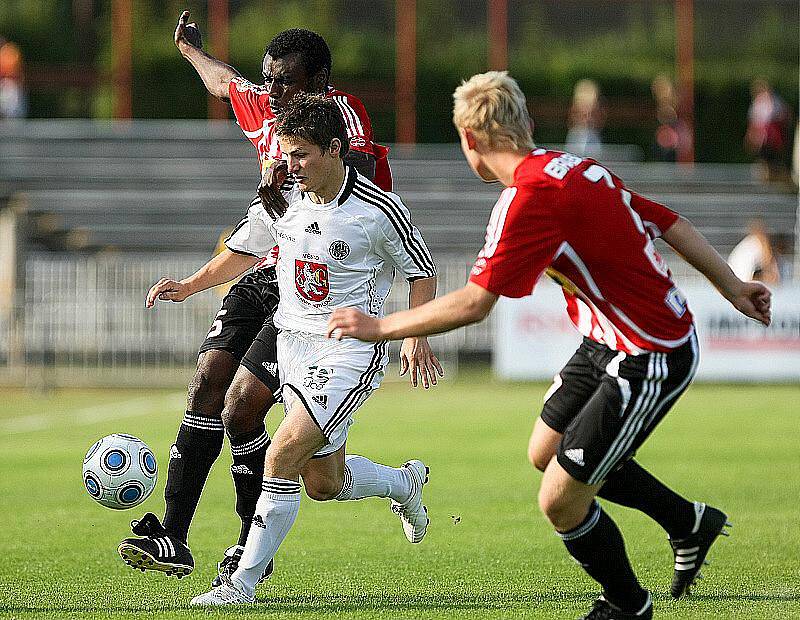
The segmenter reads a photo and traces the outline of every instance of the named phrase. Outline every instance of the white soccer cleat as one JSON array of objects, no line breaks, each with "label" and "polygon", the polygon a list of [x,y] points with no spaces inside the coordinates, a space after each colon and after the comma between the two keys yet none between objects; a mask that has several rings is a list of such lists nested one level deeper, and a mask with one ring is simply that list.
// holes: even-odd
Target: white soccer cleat
[{"label": "white soccer cleat", "polygon": [[410,543],[420,543],[425,535],[430,521],[427,514],[427,509],[422,502],[423,485],[428,482],[429,470],[420,460],[410,460],[401,466],[407,470],[411,480],[411,494],[408,500],[402,503],[392,500],[391,509],[400,517],[405,535]]},{"label": "white soccer cleat", "polygon": [[194,597],[190,603],[193,606],[224,606],[251,603],[255,602],[255,596],[247,594],[243,589],[225,576],[222,579],[222,584],[201,595]]}]

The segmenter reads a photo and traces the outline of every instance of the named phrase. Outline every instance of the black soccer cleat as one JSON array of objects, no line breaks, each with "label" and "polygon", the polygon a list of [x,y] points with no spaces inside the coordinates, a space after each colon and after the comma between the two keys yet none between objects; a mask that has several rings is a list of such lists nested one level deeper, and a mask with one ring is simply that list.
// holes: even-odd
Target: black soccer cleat
[{"label": "black soccer cleat", "polygon": [[124,561],[135,570],[138,569],[144,572],[148,570],[162,572],[169,576],[175,575],[178,579],[191,573],[194,567],[194,561],[191,553],[187,545],[173,536],[169,535],[157,517],[152,513],[146,513],[141,520],[131,522],[132,531],[141,538],[127,538],[118,545],[118,552]]},{"label": "black soccer cleat", "polygon": [[695,502],[695,508],[697,515],[696,524],[691,534],[684,539],[669,539],[672,546],[675,560],[674,573],[670,591],[673,598],[677,599],[686,594],[690,594],[690,588],[702,577],[700,570],[704,564],[708,564],[705,559],[711,546],[719,535],[729,536],[724,527],[731,527],[726,514],[716,508]]},{"label": "black soccer cleat", "polygon": [[593,608],[585,615],[578,620],[651,620],[653,616],[653,610],[652,599],[648,592],[647,600],[641,609],[635,612],[626,612],[609,602],[601,595],[594,603]]},{"label": "black soccer cleat", "polygon": [[[224,557],[217,565],[218,569],[218,575],[211,581],[212,588],[216,588],[224,584],[224,579],[230,580],[231,576],[237,569],[244,550],[243,546],[235,545],[226,549]],[[264,572],[258,582],[260,584],[271,576],[274,570],[274,558],[266,566]]]}]

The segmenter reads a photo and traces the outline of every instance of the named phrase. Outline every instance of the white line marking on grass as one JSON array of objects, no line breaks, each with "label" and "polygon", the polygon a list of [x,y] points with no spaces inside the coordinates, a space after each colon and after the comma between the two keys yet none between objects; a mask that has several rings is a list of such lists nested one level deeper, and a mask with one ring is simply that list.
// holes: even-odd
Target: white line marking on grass
[{"label": "white line marking on grass", "polygon": [[37,414],[0,421],[0,432],[7,434],[17,434],[59,428],[65,426],[84,426],[110,420],[116,420],[130,418],[154,413],[162,409],[182,406],[186,396],[180,392],[156,396],[138,397],[116,402],[110,402],[83,408],[72,411],[54,411],[49,415]]}]

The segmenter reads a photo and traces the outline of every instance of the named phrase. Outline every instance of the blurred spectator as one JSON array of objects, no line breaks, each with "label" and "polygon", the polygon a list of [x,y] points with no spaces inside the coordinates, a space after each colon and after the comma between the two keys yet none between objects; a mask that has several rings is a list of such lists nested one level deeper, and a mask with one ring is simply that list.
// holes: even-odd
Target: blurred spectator
[{"label": "blurred spectator", "polygon": [[756,280],[768,283],[777,283],[781,280],[778,265],[764,222],[759,219],[754,219],[748,225],[748,235],[737,244],[729,255],[728,263],[736,276],[745,281]]},{"label": "blurred spectator", "polygon": [[668,76],[662,74],[655,77],[651,84],[651,92],[656,104],[656,116],[658,124],[654,135],[653,152],[654,160],[673,162],[677,160],[677,152],[681,136],[679,120],[677,112],[677,99],[672,81]]},{"label": "blurred spectator", "polygon": [[13,43],[0,38],[0,118],[20,118],[25,116],[27,112],[27,101],[23,86],[22,56],[18,47]]},{"label": "blurred spectator", "polygon": [[746,146],[751,152],[755,153],[765,169],[765,175],[768,180],[783,180],[786,176],[786,161],[789,145],[789,112],[786,105],[765,80],[760,78],[753,81],[751,88],[752,101],[748,113],[748,125],[745,141]]},{"label": "blurred spectator", "polygon": [[593,81],[586,78],[577,82],[575,86],[572,105],[569,114],[569,128],[566,138],[566,149],[579,155],[591,150],[598,150],[602,143],[600,132],[605,120],[605,113],[601,105],[599,86]]},{"label": "blurred spectator", "polygon": [[789,233],[782,233],[774,235],[774,252],[778,270],[780,281],[785,282],[789,282],[793,280],[794,266],[792,247],[794,240],[794,236]]}]

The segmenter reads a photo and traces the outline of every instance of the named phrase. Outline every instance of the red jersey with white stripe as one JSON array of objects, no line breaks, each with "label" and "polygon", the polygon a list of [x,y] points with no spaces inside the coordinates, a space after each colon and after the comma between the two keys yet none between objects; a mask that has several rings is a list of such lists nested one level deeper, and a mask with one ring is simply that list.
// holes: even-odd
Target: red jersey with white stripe
[{"label": "red jersey with white stripe", "polygon": [[[232,79],[228,86],[230,100],[236,120],[245,135],[252,143],[258,152],[260,172],[262,175],[268,162],[283,158],[275,130],[276,116],[270,107],[268,90],[263,86],[255,84],[238,75]],[[345,122],[350,150],[362,152],[375,156],[376,162],[374,183],[386,191],[392,191],[392,179],[387,158],[389,148],[374,143],[370,119],[362,102],[354,96],[335,89],[329,86],[325,94],[335,102],[340,111]],[[254,267],[257,269],[277,264],[277,247]]]},{"label": "red jersey with white stripe", "polygon": [[[263,85],[257,85],[237,76],[229,83],[229,95],[236,119],[244,134],[253,144],[257,150],[262,171],[265,161],[281,159],[280,146],[274,132],[276,117],[269,105],[269,97],[268,92]],[[375,155],[371,122],[360,99],[329,86],[325,94],[335,102],[345,120],[350,150]]]},{"label": "red jersey with white stripe", "polygon": [[513,185],[504,190],[494,208],[487,228],[486,242],[473,267],[469,280],[495,294],[515,298],[529,295],[543,271],[562,286],[570,318],[582,334],[615,350],[633,354],[649,351],[668,352],[686,342],[693,332],[693,319],[683,295],[674,283],[668,267],[653,245],[653,240],[675,223],[678,215],[666,207],[626,189],[620,179],[595,161],[560,152],[537,149],[527,156],[515,171]]}]

